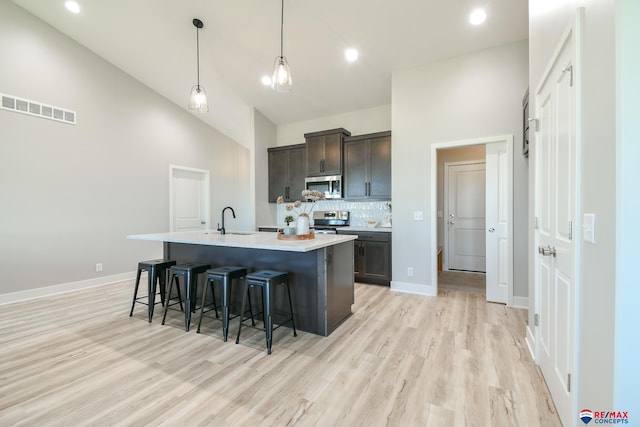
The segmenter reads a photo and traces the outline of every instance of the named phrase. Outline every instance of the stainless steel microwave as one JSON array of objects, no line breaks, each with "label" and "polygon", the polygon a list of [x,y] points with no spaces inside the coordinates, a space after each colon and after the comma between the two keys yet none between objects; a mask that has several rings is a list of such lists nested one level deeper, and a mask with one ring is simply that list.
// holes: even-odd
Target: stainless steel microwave
[{"label": "stainless steel microwave", "polygon": [[338,199],[342,198],[342,177],[337,175],[332,176],[305,177],[305,188],[308,190],[315,190],[324,194],[326,199]]}]

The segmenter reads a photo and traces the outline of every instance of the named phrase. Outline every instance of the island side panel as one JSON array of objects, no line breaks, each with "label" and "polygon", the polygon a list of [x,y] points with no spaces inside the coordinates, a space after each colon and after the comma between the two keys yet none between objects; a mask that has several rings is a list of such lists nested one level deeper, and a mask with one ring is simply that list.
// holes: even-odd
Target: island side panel
[{"label": "island side panel", "polygon": [[[326,325],[326,311],[318,309],[318,288],[326,286],[326,282],[318,276],[318,262],[324,258],[317,254],[324,252],[324,248],[307,252],[294,252],[191,244],[164,242],[164,257],[175,260],[179,263],[188,262],[205,262],[215,267],[230,265],[246,267],[249,272],[265,269],[284,271],[288,273],[294,311],[294,317],[297,329],[324,336],[329,335]],[[276,307],[285,307],[285,292],[277,292]],[[239,310],[240,292],[236,289],[232,298],[232,303],[237,304],[234,311]],[[232,331],[237,327],[237,320],[231,323]],[[261,303],[255,297],[253,303]]]},{"label": "island side panel", "polygon": [[318,266],[325,269],[326,285],[326,308],[327,314],[326,318],[328,335],[332,332],[351,315],[351,308],[354,301],[354,248],[353,241],[349,241],[341,244],[330,246],[326,248],[325,257],[326,262],[320,263]]}]

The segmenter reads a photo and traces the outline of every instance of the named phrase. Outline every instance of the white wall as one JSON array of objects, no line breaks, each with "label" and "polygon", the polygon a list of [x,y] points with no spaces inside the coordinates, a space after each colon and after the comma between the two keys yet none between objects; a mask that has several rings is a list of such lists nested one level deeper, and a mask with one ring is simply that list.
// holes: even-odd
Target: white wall
[{"label": "white wall", "polygon": [[[236,143],[10,2],[3,0],[0,4],[0,92],[76,110],[78,122],[76,126],[0,110],[0,270],[3,276],[1,294],[133,272],[140,260],[161,255],[161,244],[127,240],[127,234],[169,231],[168,212],[169,164],[211,170],[211,210],[214,223],[223,207],[229,204],[236,209],[239,219],[229,222],[228,228],[246,228],[254,223],[252,200],[245,196],[251,187],[248,176],[250,154],[248,149]],[[104,272],[95,273],[95,263],[103,262]]]},{"label": "white wall", "polygon": [[304,143],[304,134],[312,132],[338,128],[342,127],[350,131],[353,136],[358,135],[391,130],[391,105],[384,105],[384,106],[344,113],[316,119],[279,125],[277,128],[277,146]]},{"label": "white wall", "polygon": [[255,172],[256,192],[255,196],[256,216],[256,226],[265,225],[273,225],[277,224],[275,205],[268,202],[268,154],[267,149],[277,145],[276,139],[277,129],[275,125],[269,121],[266,117],[256,110],[255,115],[255,166]]},{"label": "white wall", "polygon": [[[616,291],[615,324],[614,384],[613,408],[637,408],[637,398],[640,394],[640,372],[637,368],[637,359],[640,352],[638,305],[640,298],[640,286],[638,286],[638,243],[640,239],[640,224],[637,219],[640,208],[640,200],[637,187],[640,180],[640,143],[640,132],[637,124],[640,113],[640,56],[637,49],[640,44],[640,33],[637,26],[640,19],[640,3],[636,0],[617,0],[616,5],[616,27],[617,109],[617,143],[616,244]],[[638,416],[634,411],[634,419]]]},{"label": "white wall", "polygon": [[[394,73],[392,79],[392,128],[393,136],[392,155],[394,228],[393,233],[393,277],[392,288],[428,293],[432,291],[435,284],[430,283],[432,274],[431,255],[430,215],[434,208],[430,205],[431,171],[430,146],[436,143],[509,134],[513,134],[515,147],[521,147],[521,101],[528,84],[527,42],[523,41]],[[526,259],[526,229],[517,229],[513,232],[524,237],[514,252],[514,259]],[[524,280],[514,282],[514,295],[527,296],[526,270]],[[514,201],[514,217],[526,217],[526,203]],[[424,211],[425,221],[413,221],[413,211]],[[515,169],[524,167],[522,162],[514,162],[514,176],[522,178],[522,174]],[[407,267],[413,267],[414,277],[407,276]]]}]

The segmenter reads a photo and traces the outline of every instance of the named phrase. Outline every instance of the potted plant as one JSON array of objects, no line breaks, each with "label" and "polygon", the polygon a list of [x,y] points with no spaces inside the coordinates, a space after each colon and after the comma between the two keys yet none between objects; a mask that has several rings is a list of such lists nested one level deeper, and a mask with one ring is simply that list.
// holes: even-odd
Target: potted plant
[{"label": "potted plant", "polygon": [[284,221],[286,222],[287,226],[284,230],[284,234],[290,235],[295,234],[295,229],[294,227],[290,227],[290,223],[294,221],[294,217],[291,215],[287,215],[286,217],[285,215]]}]

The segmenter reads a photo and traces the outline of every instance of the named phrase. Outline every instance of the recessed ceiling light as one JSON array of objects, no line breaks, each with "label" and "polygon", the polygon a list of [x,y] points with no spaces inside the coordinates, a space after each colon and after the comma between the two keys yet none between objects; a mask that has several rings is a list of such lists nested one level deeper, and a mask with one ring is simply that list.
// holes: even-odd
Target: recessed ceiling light
[{"label": "recessed ceiling light", "polygon": [[347,61],[352,62],[356,61],[358,58],[359,54],[357,50],[353,48],[350,48],[345,50],[345,56]]},{"label": "recessed ceiling light", "polygon": [[80,12],[80,7],[78,3],[70,0],[65,2],[65,7],[71,12],[76,14]]},{"label": "recessed ceiling light", "polygon": [[270,86],[272,82],[271,77],[270,77],[266,75],[261,78],[261,83],[266,86]]},{"label": "recessed ceiling light", "polygon": [[473,10],[469,17],[469,20],[472,25],[479,25],[485,22],[487,16],[485,11],[482,9],[477,9]]}]

